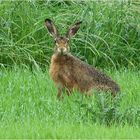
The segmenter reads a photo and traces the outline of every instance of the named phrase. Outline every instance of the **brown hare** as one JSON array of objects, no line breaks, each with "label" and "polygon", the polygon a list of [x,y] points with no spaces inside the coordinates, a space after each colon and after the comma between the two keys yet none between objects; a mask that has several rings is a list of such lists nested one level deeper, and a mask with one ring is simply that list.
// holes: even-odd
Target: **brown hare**
[{"label": "brown hare", "polygon": [[90,95],[95,88],[97,90],[110,91],[114,97],[120,90],[119,86],[109,77],[79,59],[74,56],[70,53],[69,43],[69,39],[76,34],[76,33],[80,27],[81,22],[79,22],[72,26],[68,31],[64,37],[60,36],[54,24],[50,19],[45,19],[45,24],[49,32],[53,37],[55,41],[55,47],[54,54],[52,55],[50,67],[50,74],[53,80],[57,86],[58,88],[58,92],[57,96],[60,97],[62,96],[62,92],[65,90],[69,96],[73,90],[76,90],[86,95]]}]

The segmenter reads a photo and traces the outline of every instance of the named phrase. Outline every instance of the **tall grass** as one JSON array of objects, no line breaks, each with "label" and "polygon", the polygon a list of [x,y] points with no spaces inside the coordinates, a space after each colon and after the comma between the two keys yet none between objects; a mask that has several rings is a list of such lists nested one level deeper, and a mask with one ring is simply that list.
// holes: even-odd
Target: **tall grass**
[{"label": "tall grass", "polygon": [[121,93],[116,99],[112,100],[110,96],[102,93],[94,92],[94,96],[90,97],[90,98],[82,96],[82,94],[76,92],[72,95],[68,97],[65,93],[64,95],[64,99],[60,101],[56,98],[57,89],[52,82],[48,73],[48,69],[46,72],[38,71],[34,71],[32,72],[26,69],[20,69],[16,68],[15,70],[0,70],[1,81],[0,82],[0,138],[67,138],[132,138],[139,138],[140,136],[140,94],[139,95],[140,87],[139,85],[140,81],[140,72],[126,70],[113,72],[105,71],[118,82],[121,87]]},{"label": "tall grass", "polygon": [[139,12],[139,2],[127,1],[84,1],[52,1],[49,0],[45,1],[1,1],[0,4],[0,45],[0,66],[11,66],[17,64],[33,67],[44,66],[50,62],[50,57],[53,52],[53,41],[44,26],[44,18],[50,18],[54,20],[61,33],[64,34],[70,25],[79,20],[83,21],[81,28],[78,33],[71,41],[71,50],[73,54],[77,56],[81,59],[85,61],[96,66],[103,67],[112,67],[116,68],[121,67],[139,67],[140,59],[140,29],[139,25],[140,21]]}]

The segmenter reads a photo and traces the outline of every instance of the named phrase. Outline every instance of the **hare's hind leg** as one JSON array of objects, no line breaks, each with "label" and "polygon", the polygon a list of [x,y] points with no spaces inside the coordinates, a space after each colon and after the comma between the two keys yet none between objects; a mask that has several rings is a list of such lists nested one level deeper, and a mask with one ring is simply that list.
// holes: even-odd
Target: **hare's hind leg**
[{"label": "hare's hind leg", "polygon": [[63,93],[66,93],[69,97],[72,93],[72,92],[71,88],[67,88],[61,84],[57,84],[58,88],[57,98],[61,98]]},{"label": "hare's hind leg", "polygon": [[87,97],[89,97],[93,96],[93,91],[94,93],[93,89],[90,90],[84,93]]},{"label": "hare's hind leg", "polygon": [[70,89],[66,89],[66,92],[69,97],[72,93],[72,90]]},{"label": "hare's hind leg", "polygon": [[62,96],[63,92],[67,94],[67,96],[70,96],[72,93],[73,92],[69,89],[67,89],[63,87],[58,87],[57,99],[58,98],[64,98]]}]

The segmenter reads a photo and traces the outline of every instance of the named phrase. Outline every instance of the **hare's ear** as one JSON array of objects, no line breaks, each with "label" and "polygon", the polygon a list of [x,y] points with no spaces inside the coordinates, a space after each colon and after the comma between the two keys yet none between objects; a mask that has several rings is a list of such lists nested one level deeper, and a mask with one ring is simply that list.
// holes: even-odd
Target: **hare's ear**
[{"label": "hare's ear", "polygon": [[80,28],[80,24],[83,22],[80,22],[82,21],[78,22],[71,27],[66,34],[66,37],[69,38],[75,35],[79,29]]},{"label": "hare's ear", "polygon": [[49,19],[45,19],[45,24],[50,34],[55,38],[58,36],[58,32],[53,22]]}]

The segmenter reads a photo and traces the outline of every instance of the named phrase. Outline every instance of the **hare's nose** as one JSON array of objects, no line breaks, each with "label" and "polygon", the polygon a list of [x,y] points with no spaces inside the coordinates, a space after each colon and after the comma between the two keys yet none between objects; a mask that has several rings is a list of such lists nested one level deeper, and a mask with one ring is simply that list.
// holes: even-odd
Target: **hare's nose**
[{"label": "hare's nose", "polygon": [[58,52],[63,53],[64,49],[62,48],[58,48]]}]

